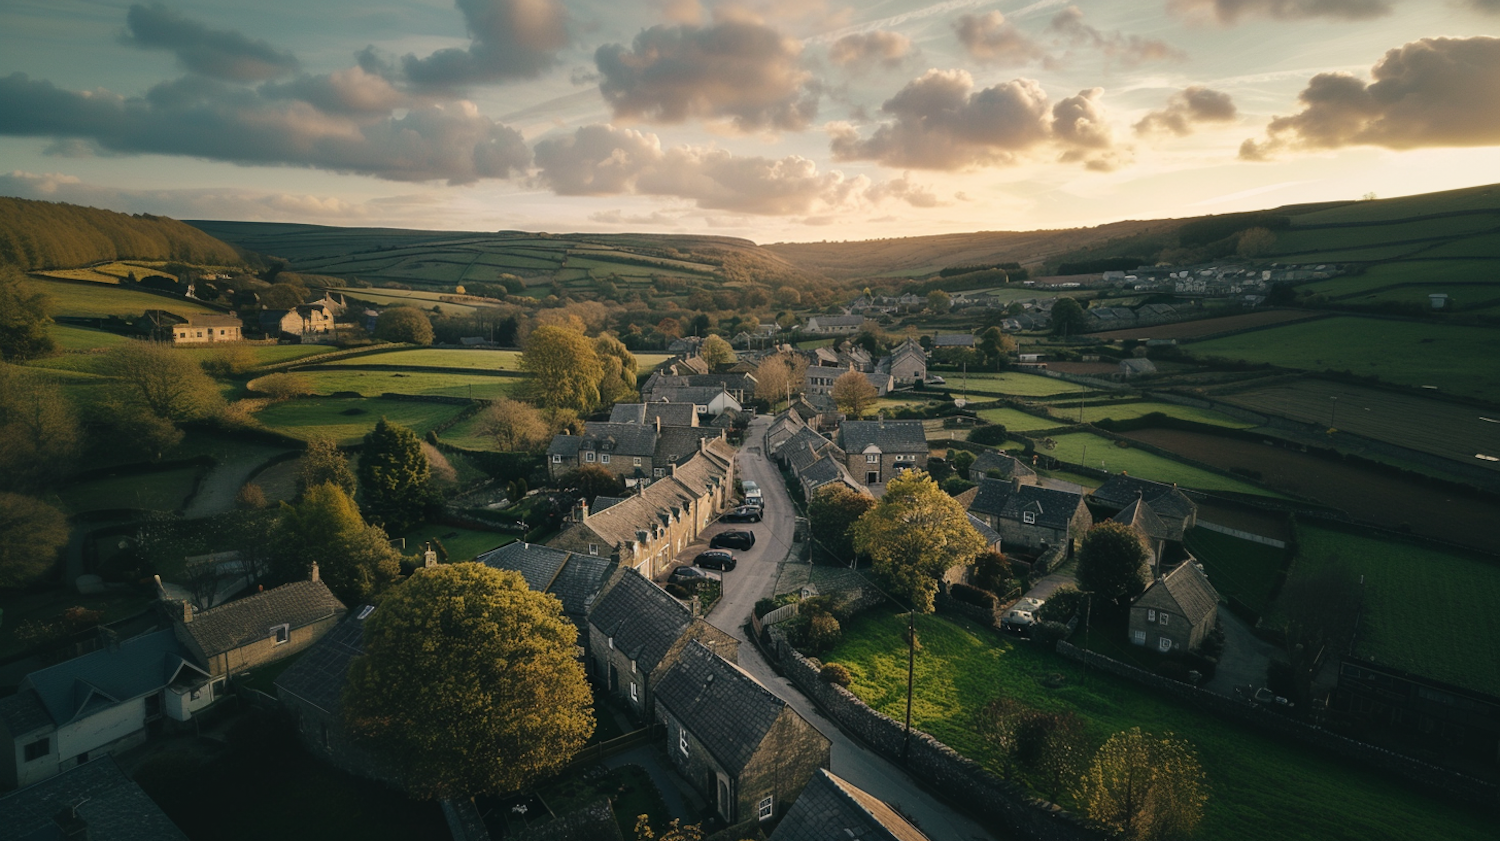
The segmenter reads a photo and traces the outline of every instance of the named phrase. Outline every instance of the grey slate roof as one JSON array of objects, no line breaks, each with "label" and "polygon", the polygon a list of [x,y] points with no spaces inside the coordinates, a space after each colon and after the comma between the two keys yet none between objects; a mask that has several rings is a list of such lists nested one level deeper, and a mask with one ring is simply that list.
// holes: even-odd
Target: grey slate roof
[{"label": "grey slate roof", "polygon": [[860,453],[873,444],[883,453],[928,453],[928,447],[924,430],[921,421],[846,421],[839,424],[840,444],[845,453]]},{"label": "grey slate roof", "polygon": [[854,485],[854,481],[843,464],[831,456],[826,455],[814,461],[799,472],[799,476],[810,491],[830,483],[845,481]]},{"label": "grey slate roof", "polygon": [[1122,473],[1112,477],[1092,494],[1092,498],[1102,505],[1122,509],[1139,498],[1145,499],[1156,513],[1165,520],[1184,520],[1196,513],[1196,504],[1175,486],[1138,478]]},{"label": "grey slate roof", "polygon": [[972,334],[966,333],[944,334],[935,335],[932,339],[932,345],[935,347],[973,347],[975,344],[975,338]]},{"label": "grey slate roof", "polygon": [[27,675],[22,684],[32,688],[54,723],[60,726],[110,706],[156,692],[169,685],[184,668],[200,680],[208,676],[190,662],[191,655],[169,628],[120,642],[118,647],[104,648]]},{"label": "grey slate roof", "polygon": [[662,676],[655,689],[656,701],[703,744],[708,751],[727,772],[736,774],[744,769],[783,712],[788,710],[786,703],[749,675],[696,640],[686,646],[676,663]]},{"label": "grey slate roof", "polygon": [[576,459],[582,443],[582,437],[568,434],[559,434],[554,437],[547,450],[549,456],[560,455],[569,460]]},{"label": "grey slate roof", "polygon": [[18,738],[25,734],[41,729],[53,726],[53,722],[35,690],[28,688],[4,698],[0,698],[0,721],[13,738]]},{"label": "grey slate roof", "polygon": [[590,510],[595,513],[603,511],[615,505],[625,501],[628,497],[601,496],[596,496]]},{"label": "grey slate roof", "polygon": [[1157,372],[1157,368],[1151,360],[1143,358],[1139,359],[1132,358],[1123,360],[1120,363],[1121,368],[1135,374],[1149,374]]},{"label": "grey slate roof", "polygon": [[625,403],[615,404],[611,411],[610,422],[655,426],[658,418],[663,427],[675,426],[682,427],[697,426],[697,414],[694,406],[686,403],[653,403]]},{"label": "grey slate roof", "polygon": [[626,569],[617,583],[598,600],[589,615],[589,624],[614,641],[615,648],[637,662],[638,667],[650,674],[692,621],[691,610],[634,569]]},{"label": "grey slate roof", "polygon": [[[670,463],[679,463],[690,458],[699,451],[699,439],[723,438],[724,429],[716,427],[664,426],[657,438],[653,459],[654,466],[663,467]],[[679,404],[690,411],[694,411],[691,404]]]},{"label": "grey slate roof", "polygon": [[1218,595],[1202,571],[1190,561],[1181,564],[1175,569],[1151,585],[1136,601],[1132,606],[1163,609],[1183,615],[1195,626],[1207,619],[1217,608]]},{"label": "grey slate roof", "polygon": [[1009,520],[1024,521],[1024,512],[1030,510],[1036,514],[1035,524],[1044,528],[1067,529],[1082,499],[1079,494],[1031,485],[1022,485],[1017,489],[1011,481],[983,478],[979,484],[979,491],[970,507],[969,511]]},{"label": "grey slate roof", "polygon": [[87,827],[88,841],[187,841],[187,837],[142,789],[122,772],[112,756],[107,755],[0,798],[0,823],[5,837],[14,841],[57,841],[64,837],[54,817],[70,807]]},{"label": "grey slate roof", "polygon": [[925,841],[931,840],[887,804],[826,770],[818,769],[770,837],[770,841]]},{"label": "grey slate roof", "polygon": [[998,547],[1002,542],[1002,536],[996,531],[971,513],[965,513],[971,526],[977,530],[985,541],[987,546],[994,547]]},{"label": "grey slate roof", "polygon": [[288,693],[330,714],[337,713],[350,662],[363,653],[363,622],[359,615],[366,611],[362,606],[333,628],[309,648],[273,682],[279,694]]},{"label": "grey slate roof", "polygon": [[602,587],[613,566],[608,558],[573,553],[543,545],[517,541],[479,556],[476,560],[490,567],[520,572],[531,590],[550,593],[562,602],[564,613],[582,628],[590,605]]},{"label": "grey slate roof", "polygon": [[297,581],[198,613],[191,622],[179,624],[178,628],[192,639],[208,658],[267,637],[272,627],[284,624],[296,629],[342,613],[345,608],[322,581]]},{"label": "grey slate roof", "polygon": [[657,386],[649,391],[651,402],[663,401],[677,403],[689,403],[697,405],[708,405],[723,395],[733,402],[733,405],[739,405],[739,401],[728,395],[727,391],[721,387],[669,386]]},{"label": "grey slate roof", "polygon": [[585,450],[592,449],[602,452],[632,456],[652,456],[656,448],[657,431],[654,425],[605,422],[587,422],[585,434],[580,437],[579,449]]},{"label": "grey slate roof", "polygon": [[1142,499],[1137,499],[1110,519],[1116,522],[1123,523],[1149,538],[1160,540],[1181,540],[1182,536],[1181,528],[1174,529],[1157,516],[1151,505]]},{"label": "grey slate roof", "polygon": [[1031,468],[1023,464],[1016,458],[999,451],[987,450],[979,455],[970,467],[970,476],[986,476],[992,471],[998,471],[1002,480],[1010,480],[1016,477],[1035,479],[1038,474]]}]

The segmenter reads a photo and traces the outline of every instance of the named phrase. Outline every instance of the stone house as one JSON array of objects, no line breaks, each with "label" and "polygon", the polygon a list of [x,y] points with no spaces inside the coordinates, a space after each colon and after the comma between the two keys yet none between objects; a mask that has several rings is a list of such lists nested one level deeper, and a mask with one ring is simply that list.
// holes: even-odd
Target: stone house
[{"label": "stone house", "polygon": [[1165,560],[1180,560],[1183,558],[1171,558],[1167,556],[1169,548],[1180,548],[1182,537],[1180,529],[1175,531],[1160,517],[1144,499],[1138,499],[1111,518],[1111,521],[1127,525],[1137,534],[1147,552],[1153,577],[1160,575]]},{"label": "stone house", "polygon": [[478,556],[475,561],[497,569],[510,570],[521,573],[530,589],[554,595],[562,604],[564,615],[578,627],[581,641],[587,638],[587,612],[617,567],[607,559],[571,552],[539,544],[517,541]]},{"label": "stone house", "polygon": [[23,841],[184,841],[188,838],[143,790],[123,772],[112,757],[104,756],[0,798],[0,827],[4,827],[6,837]]},{"label": "stone house", "polygon": [[725,389],[717,386],[676,386],[662,385],[648,390],[642,389],[642,397],[649,402],[685,403],[693,405],[701,419],[716,417],[728,411],[743,411],[743,404]]},{"label": "stone house", "polygon": [[588,422],[582,435],[559,434],[554,437],[547,451],[548,476],[555,481],[584,466],[599,467],[621,478],[629,487],[652,476],[653,462],[657,444],[658,426],[632,423]]},{"label": "stone house", "polygon": [[970,479],[977,482],[982,476],[1012,482],[1017,481],[1021,484],[1030,485],[1037,485],[1038,475],[1031,467],[1024,464],[1018,459],[1005,453],[993,450],[986,450],[978,456],[969,468]]},{"label": "stone house", "polygon": [[184,604],[173,628],[177,638],[215,680],[216,690],[225,678],[290,656],[307,648],[337,623],[345,612],[345,608],[320,579],[314,563],[311,580],[294,582],[207,610],[196,612]]},{"label": "stone house", "polygon": [[926,353],[917,341],[908,339],[892,350],[887,369],[897,385],[909,385],[927,380],[927,360]]},{"label": "stone house", "polygon": [[841,460],[833,454],[829,453],[816,457],[806,465],[794,466],[794,471],[801,487],[804,499],[810,500],[816,491],[827,485],[834,484],[842,484],[860,493],[869,494],[868,488],[857,481],[848,471]]},{"label": "stone house", "polygon": [[1153,374],[1157,373],[1157,368],[1151,360],[1144,358],[1132,358],[1122,360],[1119,364],[1119,371],[1118,378],[1123,379],[1130,379],[1140,376]]},{"label": "stone house", "polygon": [[171,326],[172,343],[178,345],[235,342],[242,340],[242,322],[234,316],[224,315],[191,314],[185,322]]},{"label": "stone house", "polygon": [[1168,539],[1180,542],[1186,532],[1196,526],[1197,505],[1176,486],[1133,477],[1124,472],[1113,476],[1090,495],[1089,502],[1102,512],[1112,514],[1123,510],[1137,500],[1144,500],[1169,531]]},{"label": "stone house", "polygon": [[1094,523],[1082,495],[1065,491],[983,477],[968,510],[1000,534],[1008,545],[1034,550],[1064,545],[1070,553],[1075,543]]},{"label": "stone house", "polygon": [[692,427],[663,425],[659,432],[653,457],[651,478],[655,480],[671,474],[672,465],[680,466],[692,458],[705,447],[716,442],[727,447],[726,435],[730,425],[725,422],[734,415],[732,409],[714,420],[712,425]]},{"label": "stone house", "polygon": [[788,811],[769,837],[769,841],[829,841],[833,839],[858,839],[862,841],[929,841],[928,837],[888,804],[825,769],[821,769],[814,773],[795,804]]},{"label": "stone house", "polygon": [[304,304],[291,309],[263,310],[258,317],[258,326],[268,336],[288,335],[302,337],[320,336],[332,333],[334,329],[335,319],[333,312],[322,304]]},{"label": "stone house", "polygon": [[910,469],[926,470],[929,453],[925,432],[920,421],[846,421],[840,423],[838,443],[846,455],[845,465],[851,475],[867,486],[883,484],[896,475]]},{"label": "stone house", "polygon": [[612,406],[609,423],[648,425],[659,428],[670,427],[699,427],[699,417],[693,405],[684,403],[618,403]]},{"label": "stone house", "polygon": [[823,315],[810,317],[802,328],[802,332],[817,334],[846,334],[856,332],[863,324],[866,319],[862,316],[836,315]]},{"label": "stone house", "polygon": [[1187,561],[1164,576],[1158,577],[1131,606],[1128,627],[1131,643],[1161,652],[1191,651],[1199,646],[1217,622],[1218,594],[1196,564]]},{"label": "stone house", "polygon": [[713,806],[718,815],[730,825],[753,819],[764,822],[781,816],[797,799],[816,771],[830,766],[831,742],[793,709],[747,673],[695,640],[685,647],[675,663],[663,673],[654,690],[657,719],[666,727],[667,751],[673,765]]},{"label": "stone house", "polygon": [[788,410],[778,414],[768,427],[764,439],[764,451],[773,457],[783,444],[801,430],[807,426],[798,414]]},{"label": "stone house", "polygon": [[588,617],[588,669],[599,686],[624,701],[641,721],[652,721],[655,713],[654,691],[660,678],[676,663],[685,648],[693,641],[700,641],[731,663],[737,661],[737,640],[694,615],[691,609],[633,569],[617,571],[603,595],[598,598]]}]

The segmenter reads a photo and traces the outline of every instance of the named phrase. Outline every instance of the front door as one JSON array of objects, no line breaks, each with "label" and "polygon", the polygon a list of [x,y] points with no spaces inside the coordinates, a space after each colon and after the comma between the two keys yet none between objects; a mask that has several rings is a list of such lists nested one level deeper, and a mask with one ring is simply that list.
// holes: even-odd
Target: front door
[{"label": "front door", "polygon": [[728,779],[721,775],[717,775],[718,786],[717,807],[722,818],[727,822],[733,823],[733,805],[730,794],[730,789]]},{"label": "front door", "polygon": [[868,471],[867,474],[866,485],[879,484],[879,471]]}]

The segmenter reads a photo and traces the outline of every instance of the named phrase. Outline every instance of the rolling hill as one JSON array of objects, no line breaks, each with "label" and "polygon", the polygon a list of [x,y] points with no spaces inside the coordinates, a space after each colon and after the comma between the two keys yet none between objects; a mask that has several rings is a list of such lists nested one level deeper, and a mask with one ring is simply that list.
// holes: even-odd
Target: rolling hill
[{"label": "rolling hill", "polygon": [[193,227],[173,219],[147,215],[131,215],[77,205],[0,197],[0,265],[13,265],[25,270],[48,268],[73,268],[119,259],[170,260],[202,265],[238,265],[245,262],[233,247]]}]

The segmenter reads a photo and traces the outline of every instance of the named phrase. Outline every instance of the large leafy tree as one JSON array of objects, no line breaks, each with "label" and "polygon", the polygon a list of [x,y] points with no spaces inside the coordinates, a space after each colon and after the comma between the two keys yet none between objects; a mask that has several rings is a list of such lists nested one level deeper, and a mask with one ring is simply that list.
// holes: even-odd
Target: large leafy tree
[{"label": "large leafy tree", "polygon": [[393,533],[400,534],[424,518],[432,497],[430,485],[431,469],[418,437],[411,429],[391,422],[382,417],[373,430],[365,436],[357,474],[365,508],[371,520]]},{"label": "large leafy tree", "polygon": [[1080,782],[1077,797],[1087,815],[1126,841],[1153,841],[1188,838],[1201,820],[1208,797],[1208,783],[1192,744],[1169,733],[1158,737],[1134,728],[1114,734],[1098,751]]},{"label": "large leafy tree", "polygon": [[274,577],[282,581],[301,580],[308,576],[313,562],[319,563],[320,577],[345,604],[355,604],[366,600],[399,576],[399,556],[382,529],[366,524],[353,500],[336,484],[324,483],[307,488],[298,502],[282,505],[274,531],[271,570]]},{"label": "large leafy tree", "polygon": [[25,289],[21,272],[14,267],[0,267],[0,360],[15,362],[32,359],[52,353],[57,347],[48,333],[48,326],[51,322],[47,298],[44,294]]},{"label": "large leafy tree", "polygon": [[527,388],[534,403],[544,409],[569,409],[585,415],[600,403],[600,384],[605,372],[595,347],[581,331],[562,326],[549,324],[535,328],[527,338],[520,362],[522,369],[534,374]]},{"label": "large leafy tree", "polygon": [[839,410],[851,418],[859,418],[879,397],[878,391],[863,373],[852,369],[835,379],[832,387],[831,396]]},{"label": "large leafy tree", "polygon": [[502,452],[534,452],[543,449],[549,442],[553,433],[550,425],[541,411],[527,402],[506,397],[502,397],[493,401],[485,411],[481,423],[484,430]]},{"label": "large leafy tree", "polygon": [[984,540],[968,521],[963,507],[945,492],[923,471],[909,470],[890,480],[883,496],[854,526],[854,547],[872,558],[875,571],[885,579],[898,594],[911,600],[915,608],[925,613],[933,612],[937,578],[950,567],[971,562],[985,547]]},{"label": "large leafy tree", "polygon": [[997,371],[1017,349],[1017,343],[1010,337],[1005,335],[999,327],[992,326],[981,332],[978,350],[983,356],[987,366],[993,366]]},{"label": "large leafy tree", "polygon": [[590,690],[574,650],[578,629],[563,617],[555,597],[530,590],[520,574],[465,562],[422,570],[390,592],[364,624],[364,655],[352,662],[343,696],[343,715],[353,731],[371,739],[402,765],[410,788],[420,797],[439,798],[518,790],[565,767],[595,729]]},{"label": "large leafy tree", "polygon": [[348,460],[332,439],[319,437],[310,440],[300,462],[297,483],[299,496],[310,488],[327,483],[337,486],[346,496],[353,498],[356,492],[356,480]]},{"label": "large leafy tree", "polygon": [[68,541],[69,531],[65,517],[61,511],[32,497],[0,492],[0,587],[18,587],[32,583],[47,573],[56,562],[59,552]]},{"label": "large leafy tree", "polygon": [[1062,297],[1054,305],[1051,312],[1052,330],[1053,334],[1066,336],[1079,334],[1087,329],[1088,321],[1083,308],[1076,299],[1068,297]]},{"label": "large leafy tree", "polygon": [[809,525],[816,540],[820,541],[828,551],[841,561],[855,556],[852,530],[855,523],[876,504],[869,494],[860,493],[845,485],[835,483],[816,489],[808,505]]},{"label": "large leafy tree", "polygon": [[559,487],[575,490],[591,506],[598,496],[619,496],[625,492],[624,482],[619,476],[600,466],[586,464],[560,478]]},{"label": "large leafy tree", "polygon": [[731,366],[736,362],[737,357],[730,343],[716,334],[711,334],[705,339],[700,348],[699,355],[715,370]]},{"label": "large leafy tree", "polygon": [[109,350],[103,368],[117,380],[113,395],[122,405],[172,423],[200,419],[214,414],[223,406],[223,398],[218,388],[193,355],[163,343],[143,341],[133,341]]},{"label": "large leafy tree", "polygon": [[772,355],[765,358],[757,367],[754,373],[756,384],[755,397],[773,403],[787,399],[789,393],[790,369],[780,355]]},{"label": "large leafy tree", "polygon": [[1081,542],[1077,578],[1080,588],[1110,600],[1133,599],[1142,593],[1149,581],[1148,554],[1137,532],[1128,525],[1106,520],[1092,527]]},{"label": "large leafy tree", "polygon": [[77,455],[82,438],[82,432],[75,410],[58,386],[20,367],[0,363],[0,490],[35,491],[54,486],[67,472]]},{"label": "large leafy tree", "polygon": [[609,405],[634,398],[636,394],[639,365],[637,359],[621,341],[612,335],[604,334],[594,339],[594,348],[601,366],[601,377],[599,385],[600,403]]},{"label": "large leafy tree", "polygon": [[431,345],[435,336],[430,319],[425,313],[413,307],[399,306],[382,311],[377,319],[374,334],[377,338],[392,342],[403,342],[424,345]]}]

